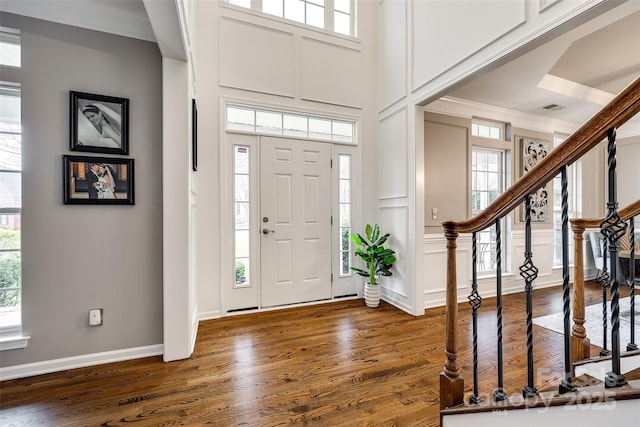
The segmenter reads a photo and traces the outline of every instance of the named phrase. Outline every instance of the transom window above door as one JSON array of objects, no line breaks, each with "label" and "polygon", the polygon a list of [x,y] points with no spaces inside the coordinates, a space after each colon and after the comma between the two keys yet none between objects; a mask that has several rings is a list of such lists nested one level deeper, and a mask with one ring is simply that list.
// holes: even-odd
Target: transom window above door
[{"label": "transom window above door", "polygon": [[270,135],[279,135],[314,140],[321,140],[349,144],[357,144],[356,127],[356,121],[286,112],[282,111],[263,109],[247,106],[228,104],[226,108],[226,129],[231,130]]},{"label": "transom window above door", "polygon": [[227,0],[229,4],[249,9],[258,12],[292,21],[312,27],[318,28],[349,36],[356,36],[356,0]]}]

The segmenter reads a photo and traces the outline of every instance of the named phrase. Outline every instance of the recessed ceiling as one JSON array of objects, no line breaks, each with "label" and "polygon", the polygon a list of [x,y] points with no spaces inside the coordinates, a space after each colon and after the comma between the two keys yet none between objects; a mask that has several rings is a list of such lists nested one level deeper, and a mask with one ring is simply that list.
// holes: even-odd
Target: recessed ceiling
[{"label": "recessed ceiling", "polygon": [[[640,75],[640,2],[630,1],[583,25],[564,34],[538,48],[495,70],[482,76],[451,92],[447,96],[473,102],[557,119],[579,124],[584,123],[615,95]],[[564,108],[542,108],[553,104]]]}]

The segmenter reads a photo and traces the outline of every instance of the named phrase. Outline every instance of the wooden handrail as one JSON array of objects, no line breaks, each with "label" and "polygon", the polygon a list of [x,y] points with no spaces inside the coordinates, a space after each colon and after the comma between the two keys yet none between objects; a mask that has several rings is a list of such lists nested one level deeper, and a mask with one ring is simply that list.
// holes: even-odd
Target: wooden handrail
[{"label": "wooden handrail", "polygon": [[[622,221],[628,221],[632,217],[640,215],[640,198],[638,200],[625,207],[620,209],[618,213]],[[583,229],[592,228],[600,227],[600,223],[604,221],[604,218],[595,219],[591,218],[575,218],[570,220],[572,227],[582,227]]]},{"label": "wooden handrail", "polygon": [[[576,362],[590,357],[590,340],[587,335],[585,326],[584,273],[583,250],[583,237],[585,229],[599,227],[604,220],[604,218],[595,219],[591,218],[575,218],[570,220],[572,230],[574,234],[574,275],[573,298],[573,324],[571,334],[571,354],[572,362]],[[619,210],[618,213],[622,221],[627,221],[631,218],[640,215],[640,198],[638,200]]]},{"label": "wooden handrail", "polygon": [[525,175],[519,179],[490,205],[479,214],[471,219],[460,221],[446,221],[442,223],[443,228],[451,232],[464,233],[469,233],[483,230],[493,224],[498,219],[506,215],[523,202],[525,197],[543,186],[559,173],[562,167],[574,163],[604,139],[608,130],[614,127],[619,127],[640,111],[640,76],[635,81],[621,92],[614,99],[569,137],[559,146],[538,163]]}]

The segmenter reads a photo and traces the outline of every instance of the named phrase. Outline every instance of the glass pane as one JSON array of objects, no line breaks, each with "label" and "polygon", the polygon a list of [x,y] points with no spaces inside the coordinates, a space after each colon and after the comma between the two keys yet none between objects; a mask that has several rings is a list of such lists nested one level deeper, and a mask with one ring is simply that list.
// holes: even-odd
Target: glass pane
[{"label": "glass pane", "polygon": [[479,210],[481,209],[480,204],[480,193],[477,191],[473,191],[472,194],[472,210]]},{"label": "glass pane", "polygon": [[282,113],[277,113],[262,111],[256,111],[256,132],[270,133],[277,134],[282,134]]},{"label": "glass pane", "polygon": [[240,201],[249,202],[249,175],[235,175],[235,201]]},{"label": "glass pane", "polygon": [[488,162],[487,170],[494,172],[499,172],[500,158],[500,154],[498,153],[492,153],[488,154],[487,162]]},{"label": "glass pane", "polygon": [[494,139],[501,139],[500,130],[500,128],[496,127],[491,127],[490,130],[490,137]]},{"label": "glass pane", "polygon": [[353,142],[353,124],[349,123],[334,121],[333,124],[333,141]]},{"label": "glass pane", "polygon": [[487,174],[485,173],[478,173],[477,176],[477,187],[475,187],[479,190],[488,190],[487,185]]},{"label": "glass pane", "polygon": [[235,229],[249,229],[250,221],[249,215],[250,207],[249,203],[245,202],[237,202],[235,205]]},{"label": "glass pane", "polygon": [[307,118],[305,117],[291,115],[285,114],[283,118],[283,132],[285,135],[298,136],[307,136]]},{"label": "glass pane", "polygon": [[318,6],[311,3],[307,3],[306,10],[306,23],[315,27],[324,28],[324,7]]},{"label": "glass pane", "polygon": [[283,16],[283,0],[262,0],[262,12],[266,13],[281,17]]},{"label": "glass pane", "polygon": [[477,155],[476,166],[476,170],[482,171],[487,170],[487,165],[486,167],[487,161],[487,153],[485,152],[478,152]]},{"label": "glass pane", "polygon": [[[21,282],[21,255],[19,251],[14,252],[0,252],[0,289],[11,290],[14,288],[20,288]],[[20,302],[17,300],[5,292],[0,292],[0,307],[11,307]]]},{"label": "glass pane", "polygon": [[490,191],[488,194],[488,203],[490,204],[494,202],[498,197],[500,194],[500,192],[498,191]]},{"label": "glass pane", "polygon": [[251,8],[251,0],[229,0],[229,3],[232,4],[247,8]]},{"label": "glass pane", "polygon": [[0,169],[21,170],[21,106],[20,89],[16,87],[7,85],[0,85]]},{"label": "glass pane", "polygon": [[497,191],[501,190],[500,189],[499,180],[499,175],[496,173],[487,173],[488,183],[488,190]]},{"label": "glass pane", "polygon": [[350,253],[348,252],[342,252],[341,274],[344,275],[348,275],[351,273],[350,268]]},{"label": "glass pane", "polygon": [[351,169],[350,171],[351,157],[350,155],[340,155],[339,158],[339,178],[342,179],[350,179],[351,175],[350,176]]},{"label": "glass pane", "polygon": [[476,124],[472,124],[472,135],[474,136],[478,136],[478,125]]},{"label": "glass pane", "polygon": [[350,204],[340,204],[340,212],[339,225],[342,227],[349,227],[351,223],[350,220]]},{"label": "glass pane", "polygon": [[350,26],[350,15],[335,11],[334,14],[334,30],[335,32],[347,35],[351,35]]},{"label": "glass pane", "polygon": [[239,230],[235,232],[235,257],[249,257],[249,230]]},{"label": "glass pane", "polygon": [[313,118],[309,118],[309,138],[327,139],[331,140],[331,120]]},{"label": "glass pane", "polygon": [[237,258],[235,266],[235,275],[236,279],[235,280],[237,285],[241,285],[248,286],[250,279],[250,260],[247,258]]},{"label": "glass pane", "polygon": [[255,127],[255,115],[254,110],[251,110],[233,107],[227,107],[227,124],[228,129],[254,131]]},{"label": "glass pane", "polygon": [[350,192],[351,188],[351,184],[349,180],[340,180],[339,187],[340,187],[339,202],[342,203],[350,203],[351,201],[351,196]]},{"label": "glass pane", "polygon": [[304,9],[304,2],[300,0],[285,0],[284,9],[284,18],[292,20],[299,22],[304,23],[305,14]]},{"label": "glass pane", "polygon": [[0,172],[0,208],[21,208],[21,172]]},{"label": "glass pane", "polygon": [[314,4],[320,6],[324,6],[325,4],[325,0],[305,0],[310,4]]},{"label": "glass pane", "polygon": [[20,214],[0,214],[0,249],[13,249],[20,250]]},{"label": "glass pane", "polygon": [[237,146],[235,148],[235,168],[234,172],[237,174],[249,174],[249,147]]},{"label": "glass pane", "polygon": [[349,251],[350,249],[350,228],[341,228],[341,250],[345,251]]},{"label": "glass pane", "polygon": [[336,11],[340,11],[345,13],[348,14],[350,13],[350,0],[334,0],[334,8]]},{"label": "glass pane", "polygon": [[10,66],[15,67],[21,67],[21,48],[19,44],[10,43],[4,42],[0,42],[0,65]]}]

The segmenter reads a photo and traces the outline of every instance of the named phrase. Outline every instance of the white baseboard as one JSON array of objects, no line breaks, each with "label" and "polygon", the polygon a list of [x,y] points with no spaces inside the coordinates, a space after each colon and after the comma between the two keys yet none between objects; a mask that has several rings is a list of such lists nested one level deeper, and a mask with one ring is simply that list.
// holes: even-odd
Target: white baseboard
[{"label": "white baseboard", "polygon": [[208,320],[217,319],[221,318],[221,312],[218,310],[214,310],[210,311],[207,311],[198,313],[198,320],[201,321]]},{"label": "white baseboard", "polygon": [[162,355],[164,351],[163,344],[146,346],[84,355],[38,362],[0,368],[0,381],[38,375],[65,370],[122,361],[154,356]]}]

